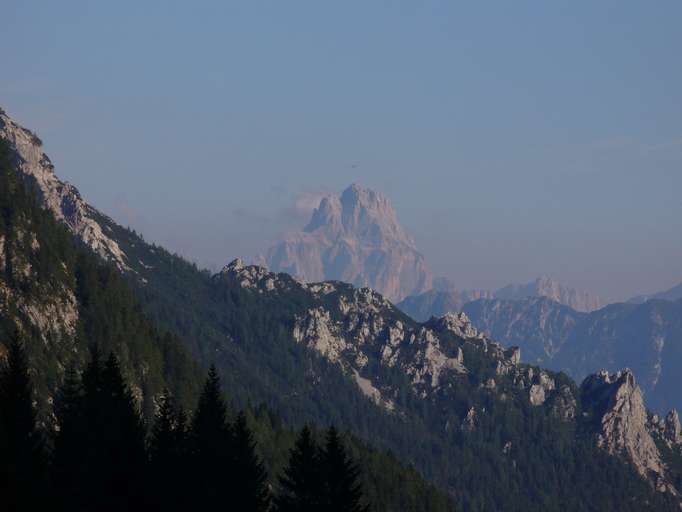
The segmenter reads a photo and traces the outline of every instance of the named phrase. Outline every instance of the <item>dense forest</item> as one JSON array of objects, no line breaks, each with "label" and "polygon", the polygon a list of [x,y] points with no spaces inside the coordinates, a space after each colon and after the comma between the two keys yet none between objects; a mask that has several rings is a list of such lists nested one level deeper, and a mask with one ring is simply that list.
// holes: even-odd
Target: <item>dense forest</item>
[{"label": "dense forest", "polygon": [[317,510],[364,512],[370,509],[363,494],[358,467],[349,455],[341,437],[333,427],[327,430],[323,447],[318,446],[309,428],[302,429],[273,493],[264,465],[256,451],[256,444],[244,413],[239,413],[231,422],[216,371],[211,369],[191,418],[175,404],[172,395],[166,391],[160,399],[160,406],[148,435],[129,388],[122,375],[117,357],[111,354],[103,361],[96,347],[82,375],[71,372],[57,395],[55,406],[59,427],[47,440],[39,432],[32,402],[33,392],[23,346],[16,340],[10,344],[7,360],[0,376],[0,491],[8,510],[35,510],[44,506],[66,511],[91,510],[185,510],[189,507],[203,510],[217,506],[253,512],[272,510],[286,511]]},{"label": "dense forest", "polygon": [[[59,432],[70,432],[62,423],[70,421],[68,397],[99,397],[109,410],[88,410],[97,400],[82,399],[87,412],[103,424],[101,435],[117,437],[107,430],[108,413],[121,412],[120,429],[127,429],[132,448],[119,453],[106,444],[86,449],[87,458],[72,459],[84,478],[96,478],[97,459],[116,456],[146,473],[130,491],[142,497],[153,487],[154,471],[149,472],[154,444],[149,436],[167,395],[193,419],[202,387],[202,369],[214,365],[234,410],[243,410],[255,443],[253,451],[267,472],[268,490],[276,497],[289,462],[289,451],[297,439],[290,429],[301,429],[307,424],[336,427],[352,436],[344,445],[357,464],[366,502],[376,510],[492,510],[675,510],[676,504],[651,488],[626,461],[600,451],[582,422],[564,423],[521,397],[504,401],[488,393],[481,385],[493,369],[491,360],[475,349],[465,355],[470,371],[429,402],[418,397],[404,377],[395,372],[382,374],[398,391],[396,402],[402,414],[388,414],[369,400],[343,370],[292,339],[292,318],[311,303],[308,295],[297,292],[280,297],[252,293],[219,276],[210,275],[108,221],[131,261],[141,262],[126,278],[96,257],[37,205],[13,168],[10,154],[0,143],[0,234],[3,238],[1,280],[4,307],[0,313],[0,349],[11,354],[11,340],[20,339],[30,362],[29,376],[36,393],[20,407],[3,406],[5,431],[25,439],[23,453],[35,453],[35,465],[30,456],[3,470],[7,479],[32,471],[42,472],[50,490],[54,481],[75,474],[61,468]],[[86,391],[100,389],[103,384],[90,384],[92,362],[97,361],[115,401]],[[113,467],[105,469],[93,486],[129,486]],[[485,410],[472,430],[442,426],[459,425],[469,407]],[[5,461],[20,460],[10,453],[23,445],[5,441],[0,455]],[[238,415],[228,413],[228,432],[236,427]],[[317,442],[326,447],[325,435],[312,427]],[[70,316],[76,319],[72,333],[61,319]],[[499,379],[499,385],[511,389],[513,383]],[[185,420],[191,434],[193,420]],[[82,499],[80,486],[74,499]],[[92,358],[90,347],[99,347]]]},{"label": "dense forest", "polygon": [[[177,336],[156,328],[147,318],[130,286],[117,270],[102,262],[50,216],[25,189],[4,141],[0,140],[0,288],[4,292],[0,310],[0,366],[2,370],[0,397],[0,492],[6,505],[15,497],[26,511],[39,500],[72,504],[67,509],[78,510],[103,486],[127,488],[134,484],[136,471],[143,472],[138,488],[130,488],[138,500],[165,499],[153,490],[153,485],[168,487],[168,482],[159,482],[157,473],[169,468],[168,479],[185,472],[187,457],[196,452],[194,422],[206,393],[200,365],[195,363]],[[235,447],[230,440],[239,432],[267,477],[268,501],[275,497],[280,474],[284,474],[298,434],[287,422],[264,405],[244,405],[242,416],[235,412],[243,401],[223,383],[220,393],[214,372],[211,387],[215,403],[225,410],[226,459],[214,470],[221,481],[229,476],[226,470]],[[357,464],[355,476],[373,510],[439,511],[452,510],[449,498],[392,455],[344,433],[342,446]],[[48,306],[72,293],[78,321],[72,335],[36,323],[35,311],[59,317]],[[173,440],[174,455],[184,461],[170,464],[154,463],[163,436]],[[327,444],[326,432],[311,424],[314,441],[322,455]],[[129,476],[124,479],[109,462],[100,472],[98,464],[119,458]],[[228,388],[228,406],[221,395]],[[117,510],[131,510],[121,502]],[[193,496],[190,505],[202,496]]]},{"label": "dense forest", "polygon": [[[387,414],[359,393],[356,384],[342,369],[293,341],[293,317],[314,306],[309,295],[292,285],[288,293],[267,295],[245,289],[221,275],[213,276],[158,246],[148,245],[135,233],[114,225],[117,237],[133,261],[144,261],[148,268],[138,268],[145,279],[143,285],[134,275],[130,278],[149,317],[178,335],[197,359],[214,363],[229,389],[245,404],[263,402],[295,426],[308,422],[337,425],[374,444],[389,449],[402,460],[414,465],[427,479],[448,492],[458,508],[475,511],[494,510],[675,510],[676,504],[666,496],[655,493],[626,460],[611,456],[597,448],[589,418],[578,414],[576,421],[566,422],[552,416],[550,408],[534,407],[526,397],[518,396],[510,379],[499,378],[495,380],[516,399],[504,401],[488,393],[483,384],[495,371],[494,361],[479,351],[467,347],[465,357],[470,373],[457,379],[456,384],[440,391],[436,403],[419,398],[403,375],[377,368],[398,390],[396,402],[403,415]],[[442,425],[460,425],[471,406],[484,411],[473,430],[446,428]],[[559,385],[569,385],[581,408],[578,386],[564,375],[556,374]],[[282,281],[291,277],[280,273]],[[405,323],[414,321],[401,315]]]}]

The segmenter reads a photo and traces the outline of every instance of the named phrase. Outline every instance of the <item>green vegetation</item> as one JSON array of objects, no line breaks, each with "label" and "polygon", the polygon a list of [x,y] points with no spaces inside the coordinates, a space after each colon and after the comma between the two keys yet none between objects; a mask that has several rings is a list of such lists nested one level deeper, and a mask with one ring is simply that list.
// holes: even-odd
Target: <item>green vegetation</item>
[{"label": "green vegetation", "polygon": [[[0,373],[0,490],[3,506],[10,510],[34,510],[54,503],[55,493],[75,511],[89,501],[106,507],[123,506],[120,502],[98,503],[116,489],[129,488],[122,475],[145,473],[142,487],[129,487],[132,495],[163,504],[176,504],[188,481],[177,468],[191,467],[192,479],[202,472],[188,465],[187,452],[182,447],[193,443],[191,434],[199,411],[192,413],[201,390],[201,371],[177,336],[156,328],[147,318],[127,281],[80,244],[28,195],[13,166],[5,142],[0,140],[0,289],[0,366],[7,365]],[[393,456],[350,437],[344,441],[360,469],[359,479],[375,511],[393,510],[439,512],[451,509],[445,496]],[[296,435],[281,418],[263,405],[246,408],[243,416],[234,413],[235,407],[226,407],[226,420],[242,448],[242,466],[260,472],[254,461],[262,460],[269,484],[277,488],[277,476],[285,466]],[[72,293],[77,321],[73,334],[61,331],[63,317],[47,306],[66,303]],[[36,310],[55,323],[57,330],[46,324],[40,328],[27,313]],[[240,396],[230,390],[231,401],[237,408],[255,395]],[[226,478],[225,468],[218,468],[217,479]],[[116,354],[103,362],[101,354]],[[250,472],[239,471],[235,479]],[[197,339],[196,351],[204,345]],[[229,380],[239,382],[239,374]]]}]

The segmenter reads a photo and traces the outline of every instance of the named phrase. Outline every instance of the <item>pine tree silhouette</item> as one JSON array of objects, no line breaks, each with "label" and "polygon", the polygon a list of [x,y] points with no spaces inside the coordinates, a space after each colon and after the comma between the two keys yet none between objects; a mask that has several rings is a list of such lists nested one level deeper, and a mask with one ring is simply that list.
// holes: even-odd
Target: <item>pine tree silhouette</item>
[{"label": "pine tree silhouette", "polygon": [[144,481],[146,460],[145,441],[145,429],[138,412],[134,398],[123,378],[117,357],[112,353],[107,360],[102,372],[101,403],[99,409],[99,423],[102,428],[100,442],[102,459],[98,462],[105,478],[104,483],[109,494],[106,506],[115,510],[141,507],[144,501]]},{"label": "pine tree silhouette", "polygon": [[0,372],[0,458],[0,494],[3,506],[10,510],[32,510],[40,506],[42,493],[46,490],[46,461],[42,436],[36,429],[36,413],[33,407],[33,389],[29,375],[27,359],[23,345],[15,333],[8,349],[7,359]]},{"label": "pine tree silhouette", "polygon": [[187,492],[188,436],[185,413],[181,410],[176,410],[172,394],[165,388],[159,400],[159,409],[150,437],[149,448],[151,461],[150,474],[150,484],[153,497],[153,505],[160,510],[187,510],[191,499]]},{"label": "pine tree silhouette", "polygon": [[192,485],[195,498],[195,508],[202,509],[223,504],[232,493],[233,485],[233,479],[231,459],[233,442],[231,430],[227,422],[227,408],[222,395],[220,380],[213,365],[210,369],[193,418],[191,435],[192,447]]},{"label": "pine tree silhouette", "polygon": [[323,496],[322,492],[324,483],[322,474],[319,448],[314,441],[310,428],[306,424],[301,431],[290,453],[288,465],[279,481],[281,489],[280,493],[276,500],[276,507],[279,512],[309,512],[321,510]]},{"label": "pine tree silhouette", "polygon": [[246,417],[243,412],[238,415],[233,428],[233,455],[232,459],[234,480],[234,503],[237,510],[246,510],[256,512],[264,512],[269,509],[270,499],[268,490],[266,485],[267,475],[262,463],[256,453],[256,447],[252,434],[247,425]]},{"label": "pine tree silhouette", "polygon": [[359,470],[348,454],[336,430],[332,425],[327,432],[325,447],[322,454],[322,464],[325,481],[325,487],[324,510],[332,512],[368,512],[370,508],[362,503],[362,489],[358,480],[359,476]]},{"label": "pine tree silhouette", "polygon": [[[80,436],[81,440],[76,452],[72,455],[83,468],[82,474],[76,474],[79,495],[75,497],[76,504],[82,504],[82,510],[120,511],[141,509],[145,504],[144,485],[146,455],[144,426],[138,414],[135,401],[123,378],[118,359],[111,353],[105,364],[101,363],[99,349],[91,347],[91,360],[83,373],[82,383],[83,395],[76,402],[78,412],[74,413],[73,429],[67,436]],[[64,427],[66,437],[68,424]]]},{"label": "pine tree silhouette", "polygon": [[74,367],[69,367],[66,372],[64,382],[56,395],[54,409],[57,420],[58,428],[54,435],[54,443],[52,455],[52,474],[55,489],[58,495],[58,505],[61,510],[79,510],[84,506],[83,497],[79,487],[88,471],[83,449],[87,434],[83,408],[84,394],[81,379]]}]

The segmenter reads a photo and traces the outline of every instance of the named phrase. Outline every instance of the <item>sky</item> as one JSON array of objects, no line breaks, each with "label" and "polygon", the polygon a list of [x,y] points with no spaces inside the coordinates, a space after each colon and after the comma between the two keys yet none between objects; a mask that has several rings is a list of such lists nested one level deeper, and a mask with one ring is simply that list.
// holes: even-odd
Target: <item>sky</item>
[{"label": "sky", "polygon": [[302,228],[317,198],[355,182],[386,194],[435,274],[449,277],[462,288],[494,288],[548,274],[569,285],[615,300],[669,288],[682,280],[682,2],[581,1],[533,2],[374,1],[114,2],[3,0],[0,21],[0,105],[16,120],[40,135],[60,177],[74,183],[89,202],[127,226],[204,266],[219,267],[237,256],[249,259],[266,250],[282,233]]}]

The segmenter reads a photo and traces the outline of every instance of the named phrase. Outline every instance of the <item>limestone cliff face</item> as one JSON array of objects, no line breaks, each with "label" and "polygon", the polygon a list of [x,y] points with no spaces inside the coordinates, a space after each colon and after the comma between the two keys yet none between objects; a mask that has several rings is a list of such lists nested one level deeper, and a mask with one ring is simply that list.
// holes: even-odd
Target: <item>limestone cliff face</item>
[{"label": "limestone cliff face", "polygon": [[97,217],[108,219],[85,202],[74,186],[58,179],[54,172],[54,168],[49,158],[42,150],[42,142],[35,134],[19,125],[0,108],[0,138],[7,140],[14,154],[18,170],[22,173],[26,185],[35,192],[45,208],[52,212],[55,218],[64,224],[98,255],[112,262],[122,270],[129,270],[126,258],[118,243],[106,234],[106,229],[98,222]]},{"label": "limestone cliff face", "polygon": [[[530,393],[531,386],[542,379],[541,372],[534,379],[532,371],[519,369],[520,353],[516,348],[505,349],[477,331],[464,314],[452,314],[421,324],[413,321],[398,311],[390,301],[371,288],[357,288],[342,282],[300,283],[283,274],[275,274],[257,266],[246,266],[239,260],[235,260],[224,268],[220,275],[257,294],[284,294],[292,292],[307,295],[309,302],[306,310],[297,315],[293,323],[293,338],[344,369],[348,375],[353,377],[361,390],[374,401],[389,410],[394,411],[395,389],[380,377],[379,367],[398,372],[407,377],[418,396],[425,398],[435,396],[452,383],[451,378],[469,373],[465,351],[480,353],[491,362],[498,377],[516,378],[514,386],[525,394]],[[554,389],[553,383],[547,386],[547,398]],[[491,378],[491,387],[495,388],[495,378]]]},{"label": "limestone cliff face", "polygon": [[[586,378],[581,387],[581,393],[584,400],[591,405],[594,419],[598,424],[597,435],[598,445],[612,454],[624,456],[631,461],[639,473],[653,482],[658,490],[676,495],[679,494],[668,477],[667,468],[655,439],[657,422],[652,422],[646,408],[640,388],[636,384],[635,378],[629,368],[614,374],[604,371]],[[679,450],[679,419],[673,410],[663,424],[663,437]]]},{"label": "limestone cliff face", "polygon": [[432,276],[425,263],[424,258],[417,250],[414,241],[403,229],[398,222],[396,214],[386,198],[378,193],[352,184],[340,195],[330,195],[324,198],[303,231],[291,234],[268,251],[266,261],[268,267],[275,272],[286,272],[305,282],[336,280],[347,282],[359,287],[369,287],[379,292],[390,300],[397,301],[409,295],[421,293],[432,287]]}]

